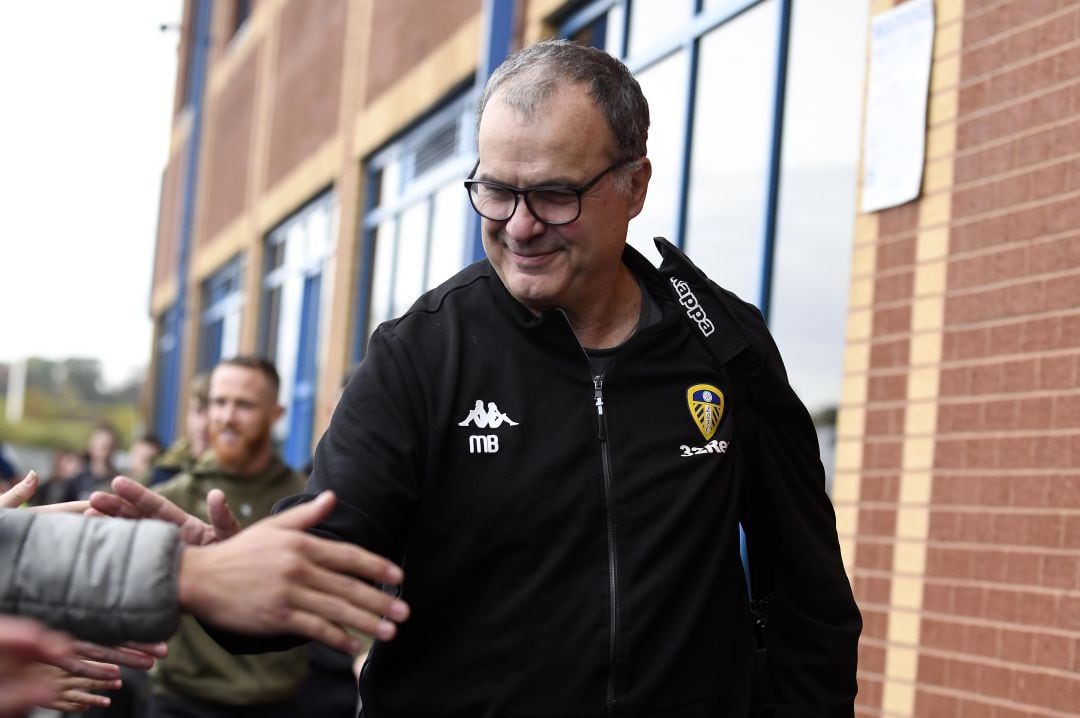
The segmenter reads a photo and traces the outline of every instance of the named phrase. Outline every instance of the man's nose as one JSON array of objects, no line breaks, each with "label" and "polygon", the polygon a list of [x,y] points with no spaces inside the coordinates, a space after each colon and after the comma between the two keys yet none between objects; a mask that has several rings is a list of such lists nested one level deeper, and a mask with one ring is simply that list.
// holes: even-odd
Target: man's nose
[{"label": "man's nose", "polygon": [[520,241],[529,239],[543,233],[546,225],[535,217],[530,210],[522,197],[515,208],[514,212],[506,222],[505,231],[511,238]]}]

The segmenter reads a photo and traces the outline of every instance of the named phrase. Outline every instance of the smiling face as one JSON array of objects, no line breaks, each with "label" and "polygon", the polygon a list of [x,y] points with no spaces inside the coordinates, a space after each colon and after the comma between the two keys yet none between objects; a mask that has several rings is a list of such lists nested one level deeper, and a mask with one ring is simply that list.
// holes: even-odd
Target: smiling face
[{"label": "smiling face", "polygon": [[244,474],[255,473],[263,468],[272,455],[271,427],[284,410],[276,403],[276,394],[268,378],[259,370],[241,366],[223,364],[214,369],[210,382],[208,415],[211,446],[222,468],[231,473]]},{"label": "smiling face", "polygon": [[[635,170],[631,190],[618,192],[613,172],[605,176],[582,197],[580,217],[570,224],[549,227],[533,217],[521,200],[512,218],[503,222],[482,219],[482,234],[486,255],[509,292],[534,313],[559,307],[571,314],[584,314],[608,300],[620,274],[627,271],[621,260],[629,220],[640,212],[649,176],[647,159]],[[616,161],[613,135],[583,85],[562,85],[528,117],[507,105],[496,92],[485,108],[478,134],[480,162],[474,177],[518,187],[545,185],[581,185]]]}]

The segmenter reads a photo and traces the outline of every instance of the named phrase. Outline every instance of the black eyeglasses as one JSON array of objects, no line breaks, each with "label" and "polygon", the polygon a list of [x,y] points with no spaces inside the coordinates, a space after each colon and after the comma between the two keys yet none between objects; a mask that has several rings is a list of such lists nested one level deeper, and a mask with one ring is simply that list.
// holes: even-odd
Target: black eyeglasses
[{"label": "black eyeglasses", "polygon": [[581,186],[561,185],[547,185],[524,188],[515,187],[492,181],[470,179],[463,182],[473,208],[480,216],[493,221],[507,221],[512,217],[518,205],[519,197],[523,198],[530,213],[538,220],[548,225],[563,225],[574,221],[581,215],[581,199],[584,193],[597,184],[605,175],[622,166],[631,163],[634,159],[622,159],[609,166]]}]

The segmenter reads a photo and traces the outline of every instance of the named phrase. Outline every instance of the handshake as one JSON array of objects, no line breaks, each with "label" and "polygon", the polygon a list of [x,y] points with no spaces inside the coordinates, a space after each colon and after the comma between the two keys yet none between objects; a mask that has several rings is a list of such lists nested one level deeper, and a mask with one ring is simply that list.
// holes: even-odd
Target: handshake
[{"label": "handshake", "polygon": [[[173,593],[161,602],[160,618],[129,636],[130,624],[122,620],[86,621],[86,606],[75,607],[65,616],[64,596],[29,595],[26,586],[0,586],[0,613],[17,612],[95,642],[118,644],[135,640],[143,643],[108,649],[47,629],[25,618],[0,617],[0,664],[12,669],[0,679],[0,717],[24,705],[63,701],[92,704],[101,698],[85,691],[116,687],[119,664],[143,668],[165,652],[160,643],[175,631],[179,611],[191,613],[202,622],[232,632],[253,635],[299,635],[354,654],[364,649],[359,633],[385,641],[393,639],[397,624],[407,619],[410,610],[404,602],[380,589],[379,585],[399,586],[404,574],[396,564],[352,544],[321,538],[306,532],[331,514],[336,499],[331,491],[242,529],[219,490],[210,491],[207,498],[210,523],[206,523],[138,483],[120,476],[112,481],[113,494],[95,492],[88,501],[42,507],[37,512],[15,511],[38,487],[33,472],[0,497],[0,551],[17,539],[24,547],[35,522],[42,522],[42,534],[64,537],[49,524],[76,523],[79,530],[102,533],[128,532],[134,545],[134,522],[121,519],[154,519],[166,523],[153,526],[168,543],[155,550],[142,544],[133,548],[163,558],[145,568]],[[111,562],[126,569],[127,556],[79,556],[77,561]],[[127,546],[106,541],[86,542],[103,551]],[[109,592],[110,586],[73,586],[84,593]],[[50,609],[39,615],[29,608],[35,598]],[[10,573],[12,583],[25,579],[22,571]],[[21,610],[12,609],[9,596],[18,596]],[[56,667],[54,674],[40,669],[41,663]],[[76,576],[76,565],[59,567]],[[66,557],[63,546],[57,546],[55,556]],[[35,589],[47,592],[47,581]],[[134,584],[147,585],[136,575]]]}]

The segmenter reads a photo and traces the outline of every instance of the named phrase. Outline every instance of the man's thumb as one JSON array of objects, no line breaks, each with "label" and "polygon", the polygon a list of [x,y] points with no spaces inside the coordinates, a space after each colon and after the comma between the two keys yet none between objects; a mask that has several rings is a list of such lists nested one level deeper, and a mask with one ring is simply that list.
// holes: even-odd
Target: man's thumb
[{"label": "man's thumb", "polygon": [[38,484],[38,478],[36,472],[31,469],[25,477],[14,485],[6,492],[0,494],[0,507],[11,508],[17,508],[30,499],[36,491]]},{"label": "man's thumb", "polygon": [[312,500],[288,509],[266,520],[266,522],[277,527],[304,530],[311,528],[329,516],[336,502],[336,495],[331,491],[323,491]]},{"label": "man's thumb", "polygon": [[207,493],[207,505],[210,522],[219,541],[227,539],[241,531],[243,527],[227,503],[224,492],[215,488]]}]

